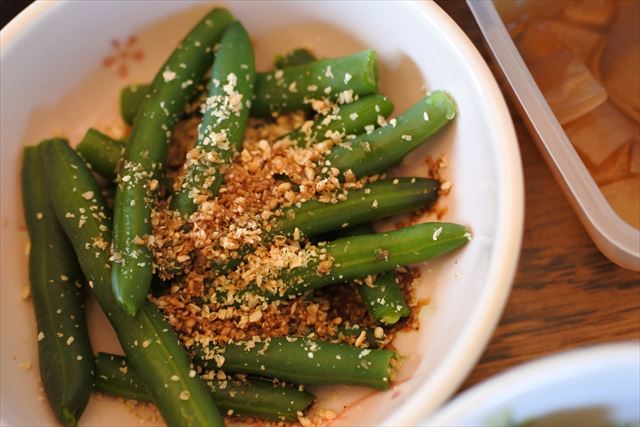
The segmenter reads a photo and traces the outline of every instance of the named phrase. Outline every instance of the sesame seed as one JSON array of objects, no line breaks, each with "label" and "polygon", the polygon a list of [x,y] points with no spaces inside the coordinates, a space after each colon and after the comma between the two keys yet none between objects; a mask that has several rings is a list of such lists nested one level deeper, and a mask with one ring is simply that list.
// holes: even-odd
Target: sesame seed
[{"label": "sesame seed", "polygon": [[167,69],[162,74],[162,76],[165,82],[168,82],[166,83],[173,81],[176,77],[176,73],[172,71]]},{"label": "sesame seed", "polygon": [[93,191],[89,191],[82,193],[80,196],[86,200],[91,200],[94,196],[94,195]]},{"label": "sesame seed", "polygon": [[70,336],[66,341],[66,345],[70,346],[74,341],[74,337],[72,336]]},{"label": "sesame seed", "polygon": [[439,237],[442,232],[443,228],[442,227],[438,227],[433,233],[432,238],[434,241],[437,241]]}]

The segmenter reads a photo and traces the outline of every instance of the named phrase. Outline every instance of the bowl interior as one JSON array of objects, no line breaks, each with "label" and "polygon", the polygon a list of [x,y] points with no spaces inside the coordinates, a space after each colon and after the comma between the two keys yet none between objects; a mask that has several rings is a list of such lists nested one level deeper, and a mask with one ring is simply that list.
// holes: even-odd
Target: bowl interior
[{"label": "bowl interior", "polygon": [[[361,49],[375,48],[379,54],[382,91],[395,103],[398,114],[431,89],[448,90],[458,102],[459,113],[454,123],[409,156],[393,175],[427,176],[426,156],[445,156],[449,164],[443,173],[454,185],[443,203],[448,209],[442,220],[465,224],[473,230],[474,240],[460,252],[422,265],[418,297],[430,302],[421,312],[421,330],[401,334],[393,344],[406,359],[396,384],[385,393],[345,386],[313,389],[320,399],[319,407],[335,409],[340,415],[332,425],[372,424],[403,425],[415,423],[443,402],[455,389],[478,358],[502,310],[516,266],[522,230],[522,176],[517,143],[510,118],[500,92],[482,58],[458,28],[434,3],[398,3],[376,2],[231,2],[226,5],[246,26],[254,43],[259,70],[269,69],[274,55],[298,47],[310,47],[319,57],[345,55]],[[38,4],[3,30],[1,72],[2,243],[1,332],[2,422],[11,425],[40,425],[54,422],[38,382],[36,331],[31,304],[20,295],[28,284],[26,248],[28,240],[22,214],[19,177],[22,147],[54,135],[66,136],[74,145],[91,125],[117,136],[122,130],[117,108],[119,89],[127,83],[148,81],[178,41],[210,6],[195,2],[89,2]],[[114,399],[93,397],[81,422],[86,425],[130,425],[139,422],[135,413]],[[90,327],[95,351],[120,351],[117,341],[94,301],[89,299]],[[146,423],[159,422],[147,417]]]}]

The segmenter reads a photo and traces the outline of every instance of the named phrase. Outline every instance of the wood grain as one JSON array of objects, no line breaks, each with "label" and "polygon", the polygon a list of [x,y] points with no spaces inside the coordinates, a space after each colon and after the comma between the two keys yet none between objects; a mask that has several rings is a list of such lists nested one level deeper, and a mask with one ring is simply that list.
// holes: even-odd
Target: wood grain
[{"label": "wood grain", "polygon": [[[545,355],[584,346],[640,338],[640,273],[622,269],[605,258],[594,245],[564,196],[505,91],[518,137],[524,167],[526,208],[524,237],[519,265],[511,293],[499,324],[478,363],[459,390],[463,390],[514,365]],[[481,33],[464,1],[442,1],[437,2],[458,24],[466,33],[498,75],[483,40]]]}]

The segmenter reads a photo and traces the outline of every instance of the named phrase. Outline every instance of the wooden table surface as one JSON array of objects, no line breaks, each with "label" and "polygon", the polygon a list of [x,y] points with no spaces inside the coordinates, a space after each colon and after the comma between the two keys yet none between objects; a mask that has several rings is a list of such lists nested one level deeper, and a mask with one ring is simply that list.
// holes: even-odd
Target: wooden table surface
[{"label": "wooden table surface", "polygon": [[[622,269],[605,258],[594,245],[564,196],[514,107],[505,92],[518,137],[523,164],[525,185],[525,223],[521,255],[512,290],[499,323],[487,347],[460,390],[465,389],[513,366],[549,354],[585,346],[640,338],[640,273]],[[464,0],[439,0],[439,4],[461,27],[489,63],[491,54],[483,43],[482,35]]]}]

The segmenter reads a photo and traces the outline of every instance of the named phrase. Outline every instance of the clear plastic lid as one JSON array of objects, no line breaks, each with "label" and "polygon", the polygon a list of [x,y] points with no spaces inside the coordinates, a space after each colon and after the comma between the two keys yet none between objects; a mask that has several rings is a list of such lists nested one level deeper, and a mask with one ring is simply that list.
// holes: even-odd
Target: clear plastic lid
[{"label": "clear plastic lid", "polygon": [[[512,94],[519,105],[523,117],[528,123],[542,153],[581,221],[594,242],[603,254],[617,264],[625,268],[640,271],[640,231],[623,220],[610,205],[569,139],[533,77],[494,6],[493,2],[466,0],[497,63],[501,69],[512,90]],[[637,193],[630,197],[640,197]]]}]

